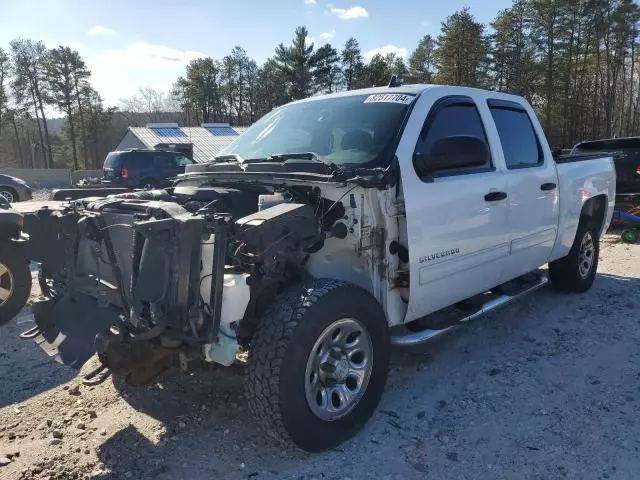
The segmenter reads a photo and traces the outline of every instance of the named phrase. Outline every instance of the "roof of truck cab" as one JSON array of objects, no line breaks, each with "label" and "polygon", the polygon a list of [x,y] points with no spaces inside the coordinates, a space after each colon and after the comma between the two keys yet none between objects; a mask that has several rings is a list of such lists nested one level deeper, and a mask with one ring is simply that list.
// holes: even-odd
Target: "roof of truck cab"
[{"label": "roof of truck cab", "polygon": [[428,90],[452,90],[461,95],[479,93],[486,96],[489,95],[494,98],[514,101],[519,102],[523,100],[521,97],[501,92],[468,87],[434,84],[410,84],[396,87],[375,87],[351,90],[327,94],[320,94],[292,102],[289,104],[306,102],[323,99],[363,95],[382,94],[397,94],[418,95]]}]

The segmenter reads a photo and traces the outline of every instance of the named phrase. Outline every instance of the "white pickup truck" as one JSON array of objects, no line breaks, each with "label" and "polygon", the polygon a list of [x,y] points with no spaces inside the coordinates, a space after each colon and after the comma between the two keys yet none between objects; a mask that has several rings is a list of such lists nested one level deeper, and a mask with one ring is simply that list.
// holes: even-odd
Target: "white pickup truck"
[{"label": "white pickup truck", "polygon": [[[251,408],[272,434],[311,452],[331,448],[353,435],[373,415],[386,383],[391,345],[415,345],[430,340],[550,282],[559,290],[580,293],[589,289],[597,273],[599,238],[610,223],[615,196],[615,175],[612,159],[606,155],[553,158],[533,109],[521,98],[495,92],[447,86],[414,85],[358,90],[312,98],[279,107],[260,119],[211,163],[189,166],[170,189],[53,202],[34,212],[24,207],[28,257],[41,263],[40,282],[44,297],[33,305],[36,326],[26,333],[63,362],[79,365],[96,351],[103,367],[137,385],[148,383],[175,363],[186,369],[194,360],[229,365],[242,360],[248,364],[247,391]],[[548,263],[548,274],[538,269]],[[79,195],[99,193],[83,190]]]}]

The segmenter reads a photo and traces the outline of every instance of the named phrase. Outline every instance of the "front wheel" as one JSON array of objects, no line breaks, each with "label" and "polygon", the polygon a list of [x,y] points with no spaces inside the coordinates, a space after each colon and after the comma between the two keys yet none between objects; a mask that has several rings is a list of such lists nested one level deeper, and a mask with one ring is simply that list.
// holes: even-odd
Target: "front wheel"
[{"label": "front wheel", "polygon": [[369,420],[379,403],[387,379],[390,349],[390,338],[386,319],[378,303],[369,293],[354,285],[333,280],[319,279],[295,288],[284,294],[268,309],[255,333],[250,350],[247,389],[250,408],[265,425],[271,435],[281,440],[291,442],[303,449],[312,452],[330,449],[351,437]]},{"label": "front wheel", "polygon": [[25,256],[21,245],[15,243],[11,241],[6,241],[2,240],[0,243],[0,327],[6,323],[19,313],[28,300],[30,293],[32,280],[28,261]]},{"label": "front wheel", "polygon": [[9,188],[5,187],[0,187],[0,197],[1,197],[5,200],[11,204],[19,200],[17,193],[13,190]]},{"label": "front wheel", "polygon": [[596,223],[591,221],[589,217],[583,217],[580,222],[572,248],[567,256],[549,264],[549,273],[552,284],[556,289],[566,292],[583,293],[590,289],[595,279],[599,258],[599,232]]}]

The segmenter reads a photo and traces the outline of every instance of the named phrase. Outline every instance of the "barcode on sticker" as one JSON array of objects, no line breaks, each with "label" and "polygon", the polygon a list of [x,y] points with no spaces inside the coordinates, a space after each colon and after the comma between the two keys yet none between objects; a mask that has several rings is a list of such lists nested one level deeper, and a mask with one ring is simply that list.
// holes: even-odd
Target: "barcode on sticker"
[{"label": "barcode on sticker", "polygon": [[413,95],[399,94],[372,94],[367,97],[364,101],[364,103],[392,103],[409,104],[413,101],[414,97]]}]

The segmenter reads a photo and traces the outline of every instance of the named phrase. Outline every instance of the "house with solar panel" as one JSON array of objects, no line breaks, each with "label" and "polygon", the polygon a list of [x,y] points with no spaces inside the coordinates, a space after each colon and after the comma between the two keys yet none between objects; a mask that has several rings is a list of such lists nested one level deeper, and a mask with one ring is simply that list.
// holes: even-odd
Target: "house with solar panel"
[{"label": "house with solar panel", "polygon": [[150,123],[143,127],[129,127],[127,132],[115,150],[140,149],[171,150],[181,152],[200,163],[208,162],[239,136],[247,127],[232,127],[227,123],[206,123],[198,127],[181,127],[176,123]]}]

